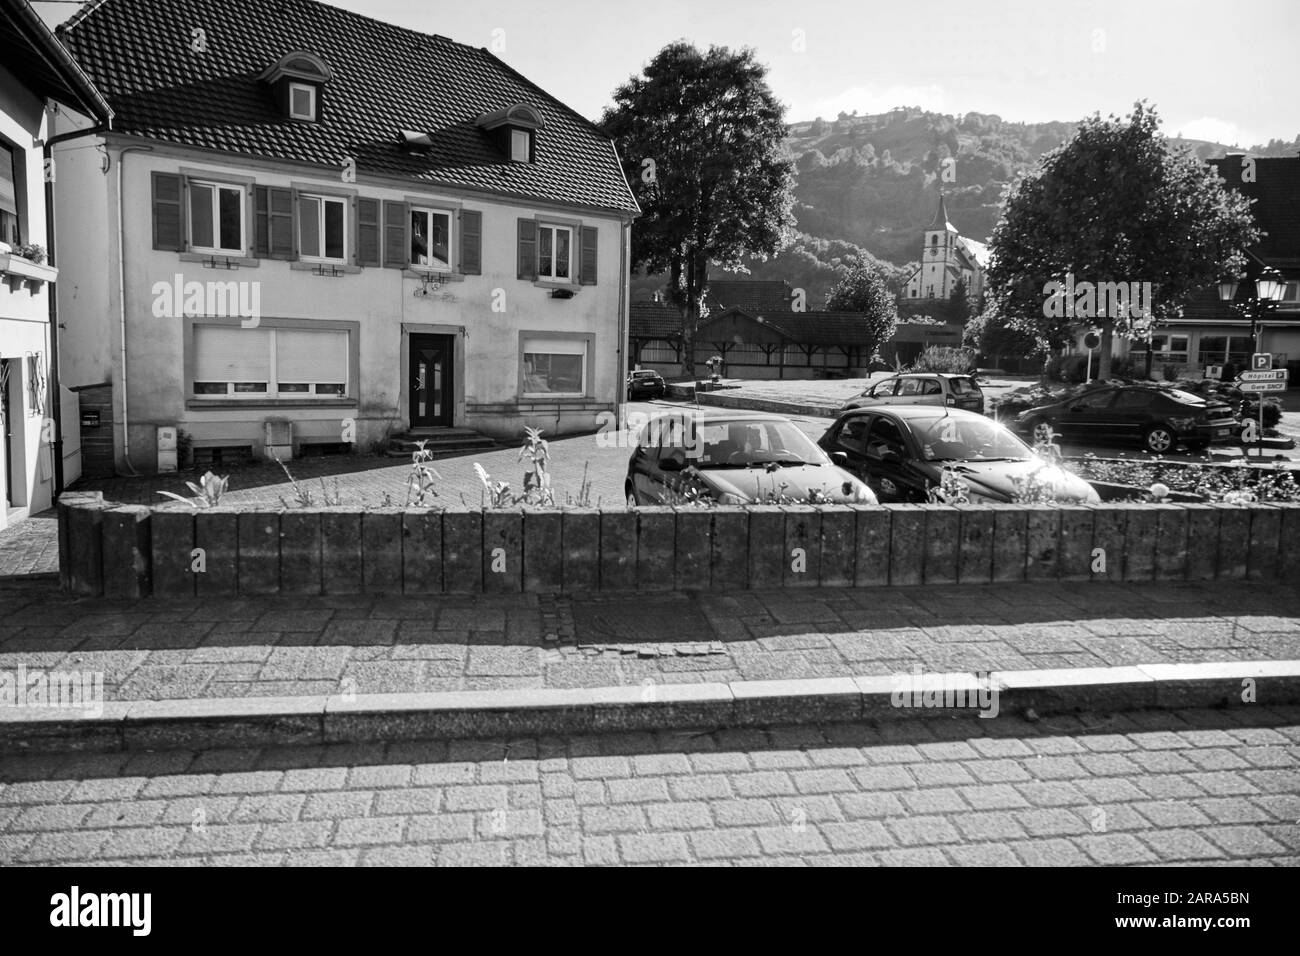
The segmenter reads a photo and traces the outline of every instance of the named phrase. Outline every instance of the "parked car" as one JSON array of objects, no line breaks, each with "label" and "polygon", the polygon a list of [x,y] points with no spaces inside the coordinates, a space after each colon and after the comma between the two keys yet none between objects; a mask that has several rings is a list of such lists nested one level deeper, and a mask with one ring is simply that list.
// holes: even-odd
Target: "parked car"
[{"label": "parked car", "polygon": [[1233,440],[1234,418],[1229,404],[1178,389],[1141,384],[1107,384],[1060,401],[1027,409],[1014,419],[1016,429],[1040,442],[1047,437],[1048,429],[1065,440],[1082,443],[1110,443],[1118,441],[1139,441],[1147,451],[1158,454],[1172,452],[1180,443],[1192,451],[1201,451],[1213,443]]},{"label": "parked car", "polygon": [[896,406],[884,408],[857,409],[842,413],[818,442],[822,449],[866,482],[882,502],[927,502],[931,489],[940,488],[946,468],[967,483],[966,497],[972,502],[1009,503],[1016,499],[1019,484],[1033,482],[1046,487],[1057,501],[1099,502],[1099,495],[1087,482],[1039,456],[1003,424],[969,411],[927,406]]},{"label": "parked car", "polygon": [[877,382],[841,406],[840,411],[856,408],[901,405],[939,405],[979,412],[984,411],[984,397],[976,376],[968,374],[936,373],[904,373]]},{"label": "parked car", "polygon": [[768,500],[876,504],[876,497],[865,483],[835,464],[810,438],[785,417],[764,413],[690,409],[685,419],[680,412],[652,418],[641,432],[629,462],[625,489],[628,506],[651,505],[697,497],[711,499],[721,504],[753,504]]},{"label": "parked car", "polygon": [[654,398],[663,397],[666,393],[666,382],[659,373],[653,370],[635,370],[629,374],[626,382],[627,396],[628,400],[636,400],[646,397]]}]

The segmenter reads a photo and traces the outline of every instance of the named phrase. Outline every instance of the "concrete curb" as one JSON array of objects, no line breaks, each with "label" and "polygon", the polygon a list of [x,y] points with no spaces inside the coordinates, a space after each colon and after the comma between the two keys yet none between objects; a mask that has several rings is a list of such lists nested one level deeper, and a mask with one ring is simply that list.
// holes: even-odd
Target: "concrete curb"
[{"label": "concrete curb", "polygon": [[1041,716],[1084,710],[1124,711],[1145,709],[1300,704],[1300,661],[1247,661],[979,673],[909,674],[727,683],[665,684],[592,688],[334,696],[216,698],[106,703],[99,716],[48,707],[0,707],[0,753],[97,752],[555,735],[936,717],[993,717],[1032,711]]}]

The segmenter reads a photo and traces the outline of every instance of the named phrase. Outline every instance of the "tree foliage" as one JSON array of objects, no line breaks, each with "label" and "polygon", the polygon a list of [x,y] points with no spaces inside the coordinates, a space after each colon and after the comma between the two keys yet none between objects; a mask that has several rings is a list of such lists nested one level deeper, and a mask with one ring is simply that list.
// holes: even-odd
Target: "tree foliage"
[{"label": "tree foliage", "polygon": [[890,290],[882,270],[868,266],[858,266],[849,271],[834,287],[827,297],[826,308],[831,311],[860,313],[864,316],[863,347],[875,351],[894,336],[898,320],[895,296]]},{"label": "tree foliage", "polygon": [[787,244],[793,229],[793,165],[784,148],[784,109],[766,83],[766,69],[748,48],[736,52],[716,45],[703,52],[681,40],[663,48],[643,70],[613,92],[614,105],[605,111],[601,125],[617,145],[628,179],[644,213],[633,228],[632,265],[667,274],[669,298],[683,313],[684,373],[693,374],[693,338],[701,314],[711,264],[741,272],[743,256],[768,257]]},{"label": "tree foliage", "polygon": [[1028,332],[1059,342],[1076,321],[1103,328],[1100,377],[1108,377],[1112,335],[1134,335],[1134,316],[1110,309],[1107,315],[1047,317],[1044,305],[1049,282],[1132,283],[1151,283],[1151,309],[1156,319],[1172,314],[1187,297],[1243,265],[1245,249],[1259,239],[1245,197],[1231,189],[1185,147],[1174,148],[1159,130],[1160,121],[1155,111],[1139,101],[1128,119],[1095,115],[1081,122],[1072,138],[1043,157],[1037,169],[1011,187],[990,244],[993,261],[988,274],[988,288],[1001,313]]}]

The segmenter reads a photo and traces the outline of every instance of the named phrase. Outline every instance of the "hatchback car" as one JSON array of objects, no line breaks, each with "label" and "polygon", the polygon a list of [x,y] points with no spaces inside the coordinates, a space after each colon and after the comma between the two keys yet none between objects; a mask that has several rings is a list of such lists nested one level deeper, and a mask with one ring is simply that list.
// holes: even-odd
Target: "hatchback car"
[{"label": "hatchback car", "polygon": [[841,406],[840,411],[856,408],[900,405],[939,405],[979,412],[984,411],[984,396],[975,376],[944,373],[904,373],[876,382],[858,396],[847,401]]},{"label": "hatchback car", "polygon": [[721,504],[751,504],[772,501],[788,502],[876,504],[876,497],[863,481],[839,467],[794,424],[779,415],[690,409],[685,415],[678,413],[653,418],[642,430],[629,462],[625,490],[629,507],[673,503],[683,499],[706,498]]},{"label": "hatchback car", "polygon": [[653,370],[635,370],[629,374],[626,382],[627,396],[628,400],[636,400],[646,397],[657,398],[666,395],[666,382],[659,373]]},{"label": "hatchback car", "polygon": [[1148,452],[1161,454],[1173,451],[1180,443],[1192,451],[1202,451],[1212,443],[1232,440],[1234,420],[1229,404],[1177,389],[1137,384],[1116,384],[1101,386],[1058,402],[1025,410],[1015,418],[1016,429],[1040,442],[1048,437],[1048,430],[1066,440],[1081,443],[1103,443],[1119,441],[1139,441]]},{"label": "hatchback car", "polygon": [[1099,502],[1099,495],[1086,481],[1043,459],[1006,427],[984,416],[967,411],[922,406],[860,409],[842,413],[817,444],[866,482],[882,502],[927,502],[932,488],[941,488],[945,470],[958,476],[967,485],[966,498],[971,502],[1012,503],[1022,488],[1031,483],[1046,488],[1057,501]]}]

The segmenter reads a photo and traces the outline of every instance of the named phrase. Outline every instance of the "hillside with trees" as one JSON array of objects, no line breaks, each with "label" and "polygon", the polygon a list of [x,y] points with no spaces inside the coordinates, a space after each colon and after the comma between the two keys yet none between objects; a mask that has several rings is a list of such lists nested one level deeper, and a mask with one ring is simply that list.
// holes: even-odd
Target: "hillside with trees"
[{"label": "hillside with trees", "polygon": [[[1078,122],[1014,123],[992,114],[969,113],[955,117],[910,107],[872,115],[841,114],[837,117],[789,124],[785,143],[796,166],[795,209],[797,235],[792,245],[766,261],[744,260],[754,279],[783,279],[808,292],[808,302],[820,302],[843,275],[859,266],[875,264],[895,290],[915,264],[923,232],[934,218],[936,187],[951,157],[951,179],[943,182],[950,219],[966,237],[987,243],[1000,214],[1004,190],[1018,175],[1032,171],[1042,156],[1062,143],[1076,128]],[[1278,140],[1245,150],[1254,156],[1295,155],[1300,148],[1300,135],[1291,144]],[[1188,143],[1201,160],[1225,154],[1228,145],[1173,137],[1174,143]],[[654,280],[634,280],[637,289],[656,287]],[[718,270],[714,278],[728,277]]]}]

